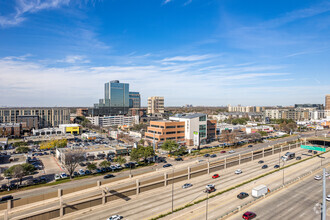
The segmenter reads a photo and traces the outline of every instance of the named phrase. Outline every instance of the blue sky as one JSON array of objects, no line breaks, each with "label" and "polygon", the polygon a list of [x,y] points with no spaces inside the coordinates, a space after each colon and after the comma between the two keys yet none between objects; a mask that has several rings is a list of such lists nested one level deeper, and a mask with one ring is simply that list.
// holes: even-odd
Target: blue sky
[{"label": "blue sky", "polygon": [[219,106],[231,104],[254,105],[292,105],[296,103],[324,103],[324,96],[330,92],[330,2],[314,0],[279,0],[273,1],[253,0],[91,0],[0,0],[0,93],[0,106],[91,106],[103,96],[104,83],[115,79],[129,83],[131,91],[140,91],[142,98],[142,105],[146,105],[147,96],[164,96],[166,106],[179,106],[185,104]]}]

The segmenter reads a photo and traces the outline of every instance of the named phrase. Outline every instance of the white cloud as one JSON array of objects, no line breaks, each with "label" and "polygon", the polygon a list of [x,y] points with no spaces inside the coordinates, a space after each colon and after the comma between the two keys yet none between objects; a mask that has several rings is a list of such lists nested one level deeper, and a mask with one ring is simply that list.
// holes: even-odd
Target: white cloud
[{"label": "white cloud", "polygon": [[[84,58],[79,56],[69,56],[64,60],[72,64],[70,67],[49,67],[40,63],[30,62],[26,60],[9,59],[5,58],[0,59],[0,93],[6,95],[0,97],[0,102],[3,105],[22,105],[29,106],[34,105],[63,106],[91,106],[103,97],[103,86],[105,82],[116,79],[130,84],[130,90],[140,92],[142,96],[142,103],[146,105],[146,97],[156,95],[161,95],[165,96],[167,105],[180,105],[187,102],[195,104],[214,105],[225,105],[229,103],[223,98],[235,95],[240,98],[242,92],[263,85],[265,81],[269,85],[283,82],[283,76],[290,74],[279,71],[274,72],[274,70],[282,68],[277,66],[262,66],[228,67],[219,64],[213,65],[199,60],[195,61],[181,63],[165,66],[161,64],[161,60],[157,61],[150,61],[142,65],[122,66],[124,65],[96,66],[88,65],[80,66],[79,63]],[[253,101],[253,97],[254,93],[250,93],[251,97],[247,100]],[[214,100],[211,99],[210,94],[214,94]]]},{"label": "white cloud", "polygon": [[85,56],[75,55],[70,55],[68,56],[64,59],[56,61],[58,62],[69,63],[69,64],[82,63],[90,63],[90,61],[86,59],[86,57]]},{"label": "white cloud", "polygon": [[164,62],[173,61],[195,61],[208,59],[214,57],[214,55],[208,54],[204,55],[198,55],[182,56],[177,56],[163,59],[162,61]]},{"label": "white cloud", "polygon": [[68,5],[70,1],[71,0],[46,0],[42,1],[38,0],[16,0],[15,11],[14,13],[4,16],[0,16],[0,25],[4,27],[16,25],[22,22],[27,18],[24,17],[28,14],[35,13],[42,10],[58,8],[64,5]]},{"label": "white cloud", "polygon": [[164,0],[163,4],[166,4],[172,1],[173,0]]}]

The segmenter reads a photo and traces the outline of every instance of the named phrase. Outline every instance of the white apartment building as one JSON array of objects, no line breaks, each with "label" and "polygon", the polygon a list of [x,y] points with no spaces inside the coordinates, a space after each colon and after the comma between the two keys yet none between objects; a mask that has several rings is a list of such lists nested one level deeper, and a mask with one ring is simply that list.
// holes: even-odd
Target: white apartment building
[{"label": "white apartment building", "polygon": [[188,146],[193,145],[195,141],[194,140],[194,139],[198,133],[199,137],[199,141],[201,141],[207,138],[207,116],[206,114],[198,113],[195,113],[191,114],[178,114],[172,117],[169,117],[169,120],[176,121],[185,122],[185,136],[186,142]]},{"label": "white apartment building", "polygon": [[161,97],[156,96],[152,97],[148,97],[148,114],[164,113],[164,97]]},{"label": "white apartment building", "polygon": [[124,126],[122,125],[132,126],[135,124],[139,124],[139,117],[138,115],[134,116],[125,116],[120,115],[116,116],[102,116],[86,117],[93,125],[98,126],[104,127],[117,126]]},{"label": "white apartment building", "polygon": [[281,111],[277,109],[266,109],[265,112],[265,117],[269,117],[271,119],[281,119],[282,117],[282,111]]}]

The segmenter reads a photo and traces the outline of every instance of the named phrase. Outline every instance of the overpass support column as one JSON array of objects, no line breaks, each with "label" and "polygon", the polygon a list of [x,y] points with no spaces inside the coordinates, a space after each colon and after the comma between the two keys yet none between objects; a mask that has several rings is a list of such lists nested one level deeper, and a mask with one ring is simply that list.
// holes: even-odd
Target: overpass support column
[{"label": "overpass support column", "polygon": [[291,144],[288,145],[290,151],[291,148]]},{"label": "overpass support column", "polygon": [[60,217],[61,219],[64,215],[64,210],[63,203],[63,199],[61,195],[60,200]]},{"label": "overpass support column", "polygon": [[253,161],[254,160],[253,155],[254,155],[254,151],[251,151],[251,161]]},{"label": "overpass support column", "polygon": [[140,191],[139,189],[140,183],[138,179],[136,181],[136,194],[138,195]]},{"label": "overpass support column", "polygon": [[8,210],[5,210],[4,215],[4,220],[8,220]]},{"label": "overpass support column", "polygon": [[7,200],[7,211],[10,211],[12,207],[12,200]]},{"label": "overpass support column", "polygon": [[101,188],[100,187],[101,185],[101,181],[97,181],[97,187]]},{"label": "overpass support column", "polygon": [[239,166],[241,163],[241,154],[239,154],[239,160],[238,158],[239,162]]},{"label": "overpass support column", "polygon": [[58,189],[58,198],[62,197],[63,195],[63,190],[62,189]]},{"label": "overpass support column", "polygon": [[225,157],[224,164],[224,169],[228,168],[227,167],[227,157]]},{"label": "overpass support column", "polygon": [[187,169],[188,177],[186,178],[190,179],[191,177],[191,168],[189,167],[187,168],[188,170]]},{"label": "overpass support column", "polygon": [[276,154],[275,153],[274,149],[275,149],[273,144],[272,149],[272,155]]},{"label": "overpass support column", "polygon": [[102,205],[105,205],[106,201],[105,192],[106,191],[102,190]]},{"label": "overpass support column", "polygon": [[207,162],[207,173],[210,174],[210,162]]},{"label": "overpass support column", "polygon": [[167,173],[164,173],[164,186],[167,186],[167,177],[168,177]]},{"label": "overpass support column", "polygon": [[264,156],[264,147],[262,152],[263,158]]}]

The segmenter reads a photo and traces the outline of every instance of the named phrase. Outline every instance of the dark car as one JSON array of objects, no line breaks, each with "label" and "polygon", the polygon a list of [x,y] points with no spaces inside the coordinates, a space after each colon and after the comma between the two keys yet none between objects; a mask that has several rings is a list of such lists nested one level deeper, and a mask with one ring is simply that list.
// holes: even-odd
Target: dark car
[{"label": "dark car", "polygon": [[42,178],[41,176],[39,180],[40,182],[41,183],[46,183],[47,181],[46,177],[42,176]]},{"label": "dark car", "polygon": [[176,158],[175,157],[175,161],[182,161],[184,160],[180,157]]},{"label": "dark car", "polygon": [[78,175],[79,174],[75,171],[73,174],[74,177],[77,177]]},{"label": "dark car", "polygon": [[107,172],[106,168],[101,168],[101,172]]},{"label": "dark car", "polygon": [[257,162],[260,164],[265,163],[263,162],[265,161],[261,160]]},{"label": "dark car", "polygon": [[268,168],[268,165],[264,165],[263,164],[262,169],[264,169]]},{"label": "dark car", "polygon": [[296,160],[301,160],[301,156],[297,156],[299,157],[296,157]]},{"label": "dark car", "polygon": [[315,154],[317,154],[317,151],[312,152]]},{"label": "dark car", "polygon": [[6,184],[2,184],[0,188],[1,192],[2,191],[8,190],[6,189],[8,188]]},{"label": "dark car", "polygon": [[254,146],[252,145],[248,145],[249,148]]},{"label": "dark car", "polygon": [[256,214],[252,212],[245,212],[242,217],[243,219],[248,220],[252,219],[256,217]]},{"label": "dark car", "polygon": [[171,164],[167,164],[163,165],[163,168],[166,168],[172,166]]},{"label": "dark car", "polygon": [[313,151],[312,150],[308,150],[308,153],[312,153]]},{"label": "dark car", "polygon": [[83,167],[84,166],[86,166],[86,164],[81,162],[81,163],[78,164]]},{"label": "dark car", "polygon": [[209,154],[205,154],[204,157],[209,157],[211,155]]},{"label": "dark car", "polygon": [[280,168],[280,165],[275,165],[274,167],[275,169]]},{"label": "dark car", "polygon": [[238,194],[237,197],[237,198],[242,199],[243,199],[249,196],[249,194],[244,192],[242,192]]},{"label": "dark car", "polygon": [[91,171],[90,170],[86,170],[85,173],[85,175],[90,175],[91,173]]},{"label": "dark car", "polygon": [[112,174],[108,174],[106,175],[102,178],[106,179],[114,177],[114,175]]},{"label": "dark car", "polygon": [[213,154],[209,157],[214,158],[218,156],[215,154]]},{"label": "dark car", "polygon": [[13,198],[13,196],[11,195],[7,195],[9,196],[5,196],[0,199],[0,201],[5,201],[14,199]]},{"label": "dark car", "polygon": [[101,173],[102,172],[101,169],[97,168],[96,171],[97,173]]}]

